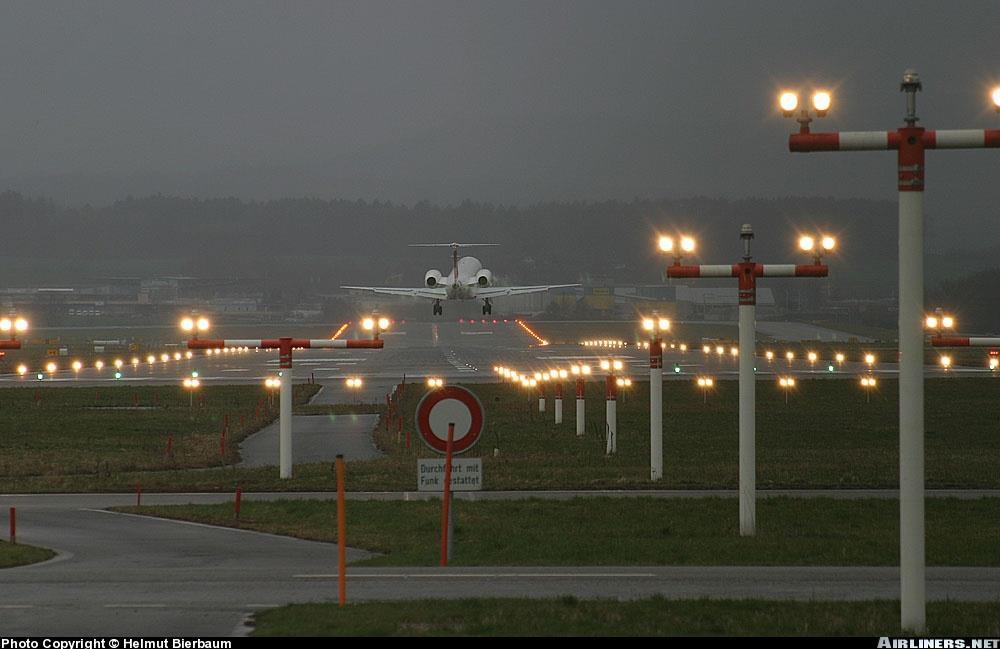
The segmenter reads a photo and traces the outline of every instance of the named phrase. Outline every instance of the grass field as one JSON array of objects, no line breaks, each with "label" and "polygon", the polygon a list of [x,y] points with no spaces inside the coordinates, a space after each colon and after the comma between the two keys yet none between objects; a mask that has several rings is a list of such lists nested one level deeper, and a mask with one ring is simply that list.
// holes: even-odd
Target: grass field
[{"label": "grass field", "polygon": [[[758,534],[754,537],[739,537],[737,499],[576,498],[568,501],[539,500],[455,502],[453,565],[479,566],[522,565],[557,566],[617,565],[898,565],[898,506],[897,501],[771,498],[758,502]],[[359,565],[435,566],[439,558],[440,501],[350,501],[347,505],[348,542],[352,546],[383,554]],[[933,499],[927,502],[927,560],[930,565],[968,566],[1000,565],[1000,499],[956,500]],[[282,534],[320,541],[335,541],[336,503],[329,501],[246,502],[237,523],[231,504],[140,507],[125,511]]]},{"label": "grass field", "polygon": [[[837,353],[843,353],[848,362],[862,362],[867,353],[874,353],[879,363],[894,362],[898,355],[895,332],[863,327],[847,327],[845,331],[874,338],[876,342],[862,343],[855,339],[829,342],[811,340],[791,341],[776,341],[758,333],[757,355],[763,357],[766,351],[773,351],[778,359],[774,366],[778,368],[785,367],[783,360],[787,351],[793,351],[796,359],[796,370],[808,368],[803,362],[810,351],[819,355],[818,368],[825,368],[828,363],[833,363]],[[576,344],[584,340],[622,340],[630,345],[648,340],[648,334],[642,331],[637,322],[546,322],[531,323],[532,328],[551,343]],[[702,344],[721,345],[726,347],[726,361],[730,361],[728,348],[738,341],[738,329],[730,323],[694,324],[676,323],[664,338],[667,343],[686,343],[700,362]],[[927,343],[924,354],[925,364],[938,364],[941,354],[952,356],[954,366],[988,368],[988,357],[986,348],[935,349]],[[735,364],[730,362],[729,366],[735,369]]]},{"label": "grass field", "polygon": [[[552,344],[574,344],[587,339],[618,339],[630,342],[647,339],[649,335],[642,331],[640,323],[636,320],[628,321],[534,321],[527,323]],[[735,323],[701,323],[695,324],[675,323],[672,329],[672,336],[680,340],[695,342],[705,338],[735,340],[738,336],[738,330]]]},{"label": "grass field", "polygon": [[[757,487],[896,487],[898,459],[898,394],[895,380],[883,380],[868,404],[855,380],[801,380],[787,403],[775,383],[760,381],[757,390]],[[537,413],[537,394],[513,386],[492,384],[471,386],[487,409],[486,431],[472,455],[483,457],[484,483],[490,489],[569,488],[633,488],[649,486],[648,384],[638,383],[618,401],[618,454],[605,456],[605,406],[603,386],[593,382],[588,385],[585,436],[575,437],[574,400],[566,400],[564,424],[555,426],[551,412]],[[927,484],[932,487],[1000,487],[1000,438],[995,417],[990,416],[1000,398],[1000,380],[945,378],[926,381],[926,420]],[[738,475],[737,382],[721,380],[706,402],[693,381],[664,381],[664,479],[656,485],[666,488],[735,488]],[[375,441],[390,457],[371,463],[353,463],[349,483],[352,489],[414,489],[416,458],[430,454],[415,434],[409,414],[402,421],[415,442],[409,451],[393,431],[378,430]],[[401,412],[412,413],[424,392],[421,385],[405,390]]]},{"label": "grass field", "polygon": [[[417,636],[497,636],[514,635],[537,636],[565,635],[586,636],[744,635],[763,636],[872,636],[899,635],[899,602],[893,601],[830,602],[735,600],[670,600],[658,597],[631,601],[562,599],[480,599],[373,602],[350,604],[341,609],[335,604],[296,604],[258,613],[254,619],[256,636],[377,636],[394,635]],[[927,606],[928,634],[933,636],[988,637],[1000,636],[1000,603],[948,602],[929,602]]]},{"label": "grass field", "polygon": [[[0,390],[0,467],[0,490],[24,478],[82,475],[105,476],[127,472],[217,466],[236,461],[236,443],[277,417],[277,409],[270,407],[258,386],[205,386],[197,394],[194,407],[190,406],[189,395],[179,387],[142,387],[13,389]],[[295,387],[295,400],[304,403],[319,386],[303,384]],[[226,432],[225,454],[219,441],[224,428]],[[166,451],[171,436],[171,453]]]},{"label": "grass field", "polygon": [[[18,365],[25,364],[33,372],[41,370],[48,361],[55,361],[65,369],[74,360],[80,360],[87,367],[92,367],[94,361],[100,358],[109,368],[116,357],[126,362],[124,373],[128,375],[156,373],[161,366],[158,362],[155,369],[149,367],[144,360],[148,354],[154,354],[158,359],[161,354],[187,351],[179,340],[183,335],[177,322],[165,325],[109,325],[33,327],[23,339],[23,347],[18,353],[0,357],[0,373],[12,373]],[[276,326],[272,323],[246,324],[213,322],[212,335],[216,338],[246,339],[267,338]],[[303,323],[295,326],[299,335],[308,338],[326,338],[331,336],[343,323],[309,324]],[[65,347],[68,355],[63,357],[49,355],[49,350],[57,350]],[[342,333],[345,337],[363,335],[355,327]],[[136,373],[129,362],[132,356],[142,360]],[[95,341],[118,341],[103,344],[104,351],[95,352]]]},{"label": "grass field", "polygon": [[55,552],[48,549],[20,544],[11,544],[4,541],[0,541],[0,569],[13,567],[41,562],[49,559],[55,556]]},{"label": "grass field", "polygon": [[[294,480],[280,481],[273,467],[252,468],[221,467],[217,448],[223,413],[230,412],[229,452],[233,450],[240,411],[252,416],[258,393],[254,387],[206,389],[206,411],[194,422],[204,427],[192,431],[185,395],[178,389],[162,388],[159,405],[151,410],[91,410],[96,399],[93,389],[68,390],[72,402],[60,407],[45,391],[42,406],[33,406],[31,390],[9,390],[16,400],[1,394],[0,425],[13,432],[0,440],[0,491],[129,491],[140,480],[146,490],[232,490],[238,483],[245,491],[334,489],[331,464],[296,465]],[[649,482],[648,387],[639,382],[619,399],[618,454],[605,455],[603,387],[595,380],[588,385],[585,436],[576,437],[573,400],[566,400],[564,423],[556,427],[550,413],[538,414],[536,395],[508,385],[482,384],[471,386],[486,407],[487,421],[482,440],[468,455],[482,457],[486,489],[697,488],[736,488],[738,475],[737,384],[721,380],[705,402],[692,381],[664,382],[664,480]],[[757,392],[757,470],[759,488],[896,487],[898,466],[897,388],[894,380],[883,380],[869,403],[854,380],[801,380],[787,402],[772,381],[760,381]],[[1000,436],[993,413],[1000,398],[1000,380],[989,378],[945,378],[926,381],[926,484],[932,488],[1000,488]],[[349,490],[415,490],[417,458],[432,456],[413,429],[412,414],[425,388],[411,383],[402,394],[403,435],[379,425],[374,441],[387,455],[372,461],[349,462]],[[186,461],[188,466],[212,467],[198,470],[168,470],[186,464],[164,457],[166,435],[173,431],[187,447],[201,449]],[[298,407],[304,411],[348,417],[347,411],[379,411],[377,406]],[[115,393],[103,389],[100,403],[132,403],[130,387]],[[411,449],[404,448],[407,431],[412,439]],[[149,404],[149,393],[139,403]]]}]

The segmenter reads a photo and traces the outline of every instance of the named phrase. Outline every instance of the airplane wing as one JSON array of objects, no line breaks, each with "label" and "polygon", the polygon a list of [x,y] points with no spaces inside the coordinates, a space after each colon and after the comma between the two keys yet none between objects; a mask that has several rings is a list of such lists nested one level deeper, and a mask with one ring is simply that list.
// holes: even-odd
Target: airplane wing
[{"label": "airplane wing", "polygon": [[384,287],[346,286],[341,286],[342,289],[359,290],[369,291],[380,294],[437,299],[447,299],[447,290],[445,287],[437,288],[425,287],[427,288],[406,288]]},{"label": "airplane wing", "polygon": [[534,293],[547,291],[552,289],[578,287],[581,284],[564,284],[562,285],[520,286],[504,287],[499,286],[475,289],[477,298],[489,298]]}]

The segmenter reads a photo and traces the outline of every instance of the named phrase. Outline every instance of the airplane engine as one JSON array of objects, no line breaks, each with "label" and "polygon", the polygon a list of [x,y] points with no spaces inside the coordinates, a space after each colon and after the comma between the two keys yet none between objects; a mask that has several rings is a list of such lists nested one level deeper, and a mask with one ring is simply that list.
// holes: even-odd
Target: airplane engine
[{"label": "airplane engine", "polygon": [[440,285],[442,282],[443,277],[441,273],[437,270],[431,270],[428,271],[425,275],[425,284],[429,287],[434,287]]},{"label": "airplane engine", "polygon": [[476,283],[481,287],[486,287],[492,285],[492,273],[487,269],[481,269],[478,273],[476,277]]}]

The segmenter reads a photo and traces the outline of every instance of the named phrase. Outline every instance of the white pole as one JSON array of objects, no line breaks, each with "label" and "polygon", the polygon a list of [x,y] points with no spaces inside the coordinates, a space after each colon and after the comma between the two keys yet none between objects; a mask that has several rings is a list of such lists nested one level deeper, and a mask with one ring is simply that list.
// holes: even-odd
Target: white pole
[{"label": "white pole", "polygon": [[923,316],[923,191],[900,191],[899,196],[899,334],[900,498],[900,550],[901,624],[903,630],[919,633],[925,631],[925,548],[924,453]]},{"label": "white pole", "polygon": [[280,476],[281,480],[292,478],[292,367],[281,368],[279,403],[279,454]]},{"label": "white pole", "polygon": [[576,436],[583,436],[585,432],[585,400],[583,383],[582,379],[578,379],[576,387]]},{"label": "white pole", "polygon": [[663,459],[662,388],[662,349],[659,338],[653,337],[650,347],[650,481],[656,481],[661,479],[663,474]]},{"label": "white pole", "polygon": [[606,403],[606,423],[607,429],[606,454],[610,455],[616,453],[616,401],[608,399]]},{"label": "white pole", "polygon": [[538,400],[538,412],[546,412],[546,400],[544,396],[544,393],[540,393]]},{"label": "white pole", "polygon": [[554,401],[554,418],[555,424],[561,424],[563,420],[563,401],[561,397],[557,397]]},{"label": "white pole", "polygon": [[617,424],[616,409],[615,378],[612,374],[606,380],[606,425],[607,429],[606,450],[606,454],[610,455],[616,453],[616,442]]},{"label": "white pole", "polygon": [[739,307],[739,484],[740,530],[741,536],[754,536],[756,531],[755,454],[755,376],[753,372],[755,344],[755,305],[742,303]]}]

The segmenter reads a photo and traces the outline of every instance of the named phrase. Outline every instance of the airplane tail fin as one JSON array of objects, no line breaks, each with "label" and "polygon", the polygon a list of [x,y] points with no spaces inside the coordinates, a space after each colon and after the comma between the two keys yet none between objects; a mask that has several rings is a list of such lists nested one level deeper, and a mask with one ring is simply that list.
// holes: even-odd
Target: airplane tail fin
[{"label": "airplane tail fin", "polygon": [[468,247],[497,246],[501,244],[493,243],[463,243],[453,242],[451,243],[425,243],[409,244],[409,247],[453,247],[451,248]]}]

